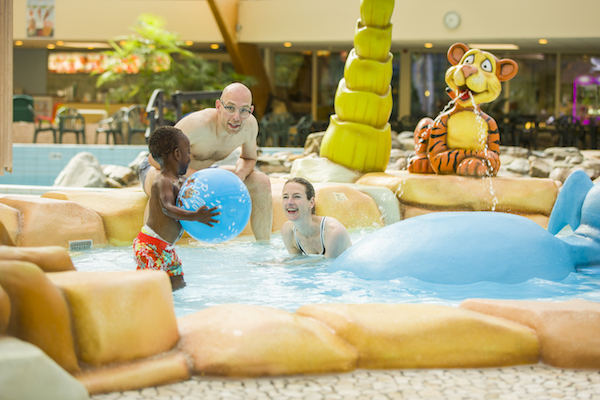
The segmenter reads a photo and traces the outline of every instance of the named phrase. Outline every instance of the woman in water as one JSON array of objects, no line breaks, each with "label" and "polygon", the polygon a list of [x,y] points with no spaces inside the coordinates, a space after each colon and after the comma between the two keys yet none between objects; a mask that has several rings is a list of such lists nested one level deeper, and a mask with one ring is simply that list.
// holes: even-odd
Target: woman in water
[{"label": "woman in water", "polygon": [[285,214],[288,219],[282,226],[281,231],[284,243],[289,253],[293,255],[323,255],[327,258],[335,258],[351,245],[351,240],[344,226],[334,218],[315,215],[315,191],[312,184],[304,178],[293,178],[285,182],[282,193],[282,203]]}]

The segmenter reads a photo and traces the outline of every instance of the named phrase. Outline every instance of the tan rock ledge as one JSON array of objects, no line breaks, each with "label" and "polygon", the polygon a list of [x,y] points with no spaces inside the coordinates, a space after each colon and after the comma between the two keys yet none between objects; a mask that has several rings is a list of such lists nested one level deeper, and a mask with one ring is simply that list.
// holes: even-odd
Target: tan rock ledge
[{"label": "tan rock ledge", "polygon": [[405,171],[400,171],[392,175],[388,173],[370,173],[364,175],[355,182],[360,184],[386,187],[395,193],[405,214],[403,218],[419,215],[426,212],[439,211],[494,211],[514,213],[530,217],[541,225],[547,224],[547,218],[540,218],[549,216],[559,191],[559,182],[550,179],[534,178],[501,177],[487,178],[473,178],[449,175],[417,174],[412,174]]}]

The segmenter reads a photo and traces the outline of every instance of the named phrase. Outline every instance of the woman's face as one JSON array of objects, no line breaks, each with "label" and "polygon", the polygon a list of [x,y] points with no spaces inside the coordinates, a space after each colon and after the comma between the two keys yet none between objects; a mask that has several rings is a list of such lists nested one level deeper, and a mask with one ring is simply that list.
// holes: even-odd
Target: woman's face
[{"label": "woman's face", "polygon": [[314,206],[314,198],[308,200],[307,198],[305,186],[299,183],[293,182],[288,182],[284,187],[282,193],[282,204],[285,215],[290,220],[296,220],[306,215],[310,216],[312,213],[312,209]]}]

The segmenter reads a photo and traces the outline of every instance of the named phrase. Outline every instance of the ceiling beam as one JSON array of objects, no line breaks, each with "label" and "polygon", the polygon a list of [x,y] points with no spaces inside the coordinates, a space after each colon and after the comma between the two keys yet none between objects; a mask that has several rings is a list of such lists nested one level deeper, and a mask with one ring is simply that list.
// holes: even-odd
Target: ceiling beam
[{"label": "ceiling beam", "polygon": [[259,117],[265,113],[271,91],[270,83],[260,54],[260,50],[258,46],[254,44],[244,43],[239,43],[237,35],[239,0],[208,0],[209,5],[223,38],[224,43],[231,58],[234,68],[237,73],[254,77],[257,83],[252,87],[253,99],[256,112]]}]

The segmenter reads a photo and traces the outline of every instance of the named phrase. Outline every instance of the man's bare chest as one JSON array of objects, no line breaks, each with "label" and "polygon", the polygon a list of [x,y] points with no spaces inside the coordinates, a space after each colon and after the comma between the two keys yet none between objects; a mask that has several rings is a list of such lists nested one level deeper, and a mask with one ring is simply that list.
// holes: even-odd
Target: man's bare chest
[{"label": "man's bare chest", "polygon": [[214,138],[199,140],[191,144],[191,159],[199,161],[218,161],[224,159],[234,150],[238,147],[243,144],[243,139],[242,135],[231,135],[231,136],[219,138]]}]

